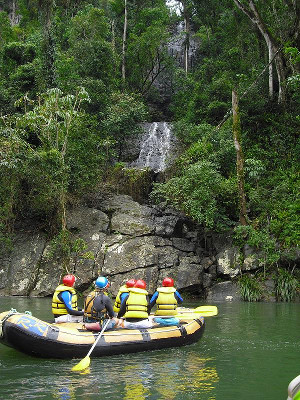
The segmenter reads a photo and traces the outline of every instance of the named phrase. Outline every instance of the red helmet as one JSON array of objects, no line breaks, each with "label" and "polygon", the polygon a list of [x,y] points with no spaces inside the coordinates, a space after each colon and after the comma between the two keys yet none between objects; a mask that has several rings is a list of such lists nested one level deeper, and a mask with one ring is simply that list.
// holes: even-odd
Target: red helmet
[{"label": "red helmet", "polygon": [[129,288],[131,288],[135,286],[136,282],[136,280],[134,279],[129,279],[126,283],[126,287]]},{"label": "red helmet", "polygon": [[74,275],[70,274],[66,275],[65,275],[62,280],[64,285],[71,287],[74,285],[76,279]]},{"label": "red helmet", "polygon": [[146,282],[144,280],[140,279],[138,279],[135,284],[134,287],[136,288],[140,288],[145,290],[146,288]]},{"label": "red helmet", "polygon": [[165,287],[173,287],[174,285],[174,280],[171,278],[167,277],[163,279],[162,284]]}]

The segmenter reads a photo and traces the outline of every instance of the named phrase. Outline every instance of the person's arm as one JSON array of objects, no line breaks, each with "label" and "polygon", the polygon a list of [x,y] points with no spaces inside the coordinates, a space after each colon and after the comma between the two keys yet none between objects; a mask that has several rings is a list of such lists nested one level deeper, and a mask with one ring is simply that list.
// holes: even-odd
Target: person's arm
[{"label": "person's arm", "polygon": [[125,316],[126,310],[126,303],[127,299],[129,296],[130,295],[126,293],[126,297],[125,295],[124,297],[121,304],[120,310],[117,316],[117,318],[121,318],[124,314]]},{"label": "person's arm", "polygon": [[104,296],[106,297],[105,300],[105,306],[107,313],[110,318],[113,318],[115,315],[113,308],[112,303],[109,297],[108,296]]},{"label": "person's arm", "polygon": [[177,301],[178,304],[181,304],[183,301],[183,299],[177,290],[175,293],[175,297]]},{"label": "person's arm", "polygon": [[72,294],[68,291],[62,291],[58,296],[58,297],[64,304],[67,310],[68,314],[72,315],[79,316],[83,315],[85,313],[82,311],[78,311],[73,309],[72,306]]},{"label": "person's arm", "polygon": [[150,306],[150,300],[149,295],[146,295],[147,305],[147,310],[148,316],[150,313],[150,309],[151,311]]},{"label": "person's arm", "polygon": [[124,298],[127,298],[128,296],[128,292],[123,292],[120,296],[120,303],[121,305],[124,300]]},{"label": "person's arm", "polygon": [[152,308],[155,304],[158,297],[158,292],[156,291],[153,295],[150,301],[148,308],[148,309],[149,314]]}]

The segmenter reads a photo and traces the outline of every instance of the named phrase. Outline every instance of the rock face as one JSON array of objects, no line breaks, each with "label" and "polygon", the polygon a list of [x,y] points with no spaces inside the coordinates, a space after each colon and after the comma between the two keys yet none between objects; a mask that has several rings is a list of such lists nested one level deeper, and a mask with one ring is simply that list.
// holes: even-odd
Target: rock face
[{"label": "rock face", "polygon": [[[178,290],[188,291],[204,299],[208,293],[212,294],[211,288],[216,282],[217,278],[227,279],[237,275],[241,267],[238,263],[238,250],[232,246],[229,235],[205,235],[201,227],[197,226],[184,215],[167,208],[142,205],[136,202],[129,196],[98,193],[85,199],[85,203],[70,211],[67,218],[69,230],[75,239],[80,239],[85,246],[84,251],[71,253],[68,271],[77,275],[76,288],[82,292],[88,290],[98,275],[103,274],[111,281],[111,294],[115,296],[120,285],[129,278],[140,278],[146,280],[149,293],[153,293],[165,276],[174,277]],[[0,295],[51,296],[65,271],[62,261],[52,255],[52,245],[43,233],[26,229],[16,232],[13,251],[0,259]],[[224,296],[232,295],[226,289]],[[223,297],[218,293],[217,298]]]}]

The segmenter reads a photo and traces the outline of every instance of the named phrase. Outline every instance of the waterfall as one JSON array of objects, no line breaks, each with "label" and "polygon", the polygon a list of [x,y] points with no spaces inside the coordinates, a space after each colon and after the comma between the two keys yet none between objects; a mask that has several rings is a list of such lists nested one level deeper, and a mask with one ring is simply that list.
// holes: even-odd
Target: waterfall
[{"label": "waterfall", "polygon": [[141,144],[139,156],[137,160],[132,163],[132,166],[139,167],[148,167],[157,172],[164,171],[168,163],[171,148],[175,139],[172,134],[171,130],[171,126],[166,122],[154,122],[152,123],[145,124],[145,133]]}]

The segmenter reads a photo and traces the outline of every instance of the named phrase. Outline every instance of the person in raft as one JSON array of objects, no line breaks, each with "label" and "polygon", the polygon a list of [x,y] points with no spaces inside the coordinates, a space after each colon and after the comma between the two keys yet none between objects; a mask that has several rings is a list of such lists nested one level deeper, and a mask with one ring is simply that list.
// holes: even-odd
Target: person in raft
[{"label": "person in raft", "polygon": [[129,294],[129,289],[133,287],[136,283],[136,280],[134,279],[129,279],[125,284],[121,286],[117,295],[115,301],[113,309],[116,314],[120,311],[121,304],[126,296],[127,295]]},{"label": "person in raft", "polygon": [[117,322],[112,318],[116,315],[113,310],[113,306],[111,300],[107,294],[107,290],[110,285],[106,277],[100,276],[95,282],[95,291],[90,293],[87,297],[84,310],[85,314],[85,320],[94,322],[86,322],[84,325],[87,330],[97,331],[101,331],[108,318],[111,319],[107,325],[106,330],[113,329]]},{"label": "person in raft", "polygon": [[174,279],[167,277],[162,280],[162,287],[157,288],[156,292],[153,295],[150,301],[149,312],[155,304],[157,307],[155,312],[155,316],[172,316],[176,314],[177,305],[182,303],[183,299],[179,293],[174,287]]},{"label": "person in raft", "polygon": [[78,309],[77,299],[77,295],[74,286],[76,279],[74,275],[68,274],[63,277],[62,282],[56,289],[53,295],[52,302],[52,311],[56,323],[69,322],[83,322],[83,311]]},{"label": "person in raft", "polygon": [[152,321],[148,318],[149,314],[148,315],[149,300],[148,293],[146,289],[146,283],[143,279],[138,279],[135,284],[133,288],[128,288],[129,293],[125,295],[123,300],[121,304],[120,310],[117,316],[116,322],[117,322],[116,328],[137,329],[142,328],[146,329],[152,327]]},{"label": "person in raft", "polygon": [[[99,322],[101,318],[99,316],[94,306],[94,299],[100,295],[102,297],[101,301],[108,305],[108,308],[111,312],[111,303],[110,299],[105,297],[108,297],[107,289],[108,289],[110,285],[106,277],[99,276],[94,283],[94,289],[86,296],[84,304],[84,312],[83,321],[86,323]],[[97,304],[98,300],[96,303]]]}]

